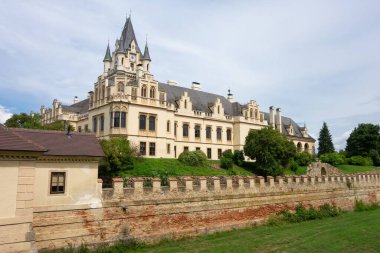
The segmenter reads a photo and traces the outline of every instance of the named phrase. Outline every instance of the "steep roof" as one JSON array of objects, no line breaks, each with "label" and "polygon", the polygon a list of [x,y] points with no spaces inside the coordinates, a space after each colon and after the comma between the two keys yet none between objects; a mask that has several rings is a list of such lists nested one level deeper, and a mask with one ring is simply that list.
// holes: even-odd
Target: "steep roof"
[{"label": "steep roof", "polygon": [[112,61],[112,57],[110,52],[109,43],[108,43],[105,56],[103,60],[103,62],[110,61],[110,62]]},{"label": "steep roof", "polygon": [[151,61],[150,55],[149,53],[148,44],[146,43],[143,56],[142,58],[143,60],[147,60]]},{"label": "steep roof", "polygon": [[141,52],[138,45],[136,37],[134,31],[131,19],[132,18],[128,17],[124,26],[119,42],[119,46],[118,50],[121,51],[125,51],[129,48],[132,41],[134,40],[136,44],[136,51]]},{"label": "steep roof", "polygon": [[167,102],[173,103],[181,98],[184,92],[187,92],[190,99],[192,103],[193,109],[194,110],[210,113],[212,112],[210,108],[215,102],[217,98],[219,98],[223,106],[226,115],[233,115],[233,111],[232,104],[223,96],[218,95],[202,91],[187,88],[163,83],[159,83],[159,90],[167,92]]},{"label": "steep roof", "polygon": [[100,157],[104,156],[102,149],[95,135],[87,133],[71,133],[68,135],[62,131],[53,131],[29,129],[17,128],[0,128],[0,150],[7,151],[36,151],[43,152],[44,155],[51,156],[75,156],[96,157]]},{"label": "steep roof", "polygon": [[75,113],[82,114],[87,113],[89,108],[89,99],[85,99],[83,100],[71,105],[62,105],[62,108],[63,110]]}]

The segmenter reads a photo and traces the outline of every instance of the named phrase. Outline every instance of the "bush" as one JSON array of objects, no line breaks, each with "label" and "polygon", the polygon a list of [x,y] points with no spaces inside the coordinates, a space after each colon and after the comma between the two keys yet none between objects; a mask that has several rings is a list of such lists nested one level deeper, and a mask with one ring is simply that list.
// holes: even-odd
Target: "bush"
[{"label": "bush", "polygon": [[187,165],[192,166],[203,166],[207,164],[207,157],[202,151],[198,150],[196,151],[185,151],[179,155],[178,160]]},{"label": "bush", "polygon": [[244,156],[244,152],[241,150],[234,150],[233,157],[233,161],[236,165],[241,166],[243,163],[245,159]]},{"label": "bush", "polygon": [[325,163],[328,163],[334,166],[338,165],[345,164],[345,159],[344,155],[336,153],[327,153],[329,154],[324,154],[320,156],[320,160]]},{"label": "bush", "polygon": [[373,165],[378,166],[380,165],[380,156],[377,150],[371,149],[369,152],[369,156],[372,160],[373,161]]},{"label": "bush", "polygon": [[232,169],[233,167],[233,160],[231,158],[227,157],[225,157],[223,156],[220,160],[220,164],[221,168],[226,169]]},{"label": "bush", "polygon": [[355,203],[354,211],[360,212],[361,211],[367,211],[374,210],[379,208],[379,206],[375,204],[369,204],[365,203],[361,200],[356,200]]},{"label": "bush", "polygon": [[352,165],[367,166],[372,166],[373,164],[373,162],[371,158],[369,157],[355,156],[353,156],[348,159],[348,163]]},{"label": "bush", "polygon": [[296,172],[298,169],[298,163],[293,160],[289,163],[288,167],[291,171]]},{"label": "bush", "polygon": [[302,166],[306,166],[310,164],[311,163],[313,158],[311,154],[306,151],[302,152],[300,152],[296,154],[295,158],[295,162],[296,161],[298,165]]},{"label": "bush", "polygon": [[222,156],[228,158],[233,159],[233,154],[232,150],[228,149],[226,150],[222,153]]}]

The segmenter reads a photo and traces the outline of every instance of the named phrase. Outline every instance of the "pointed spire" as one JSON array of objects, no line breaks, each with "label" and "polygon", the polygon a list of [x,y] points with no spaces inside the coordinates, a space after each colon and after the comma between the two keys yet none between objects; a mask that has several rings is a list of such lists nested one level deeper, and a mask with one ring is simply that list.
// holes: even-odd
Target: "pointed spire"
[{"label": "pointed spire", "polygon": [[134,31],[130,15],[126,20],[119,42],[118,52],[119,51],[125,51],[128,49],[129,49],[131,42],[134,40],[136,44],[136,51],[141,52],[139,47],[137,41]]},{"label": "pointed spire", "polygon": [[112,59],[109,46],[109,41],[108,43],[105,56],[103,60],[103,62],[108,61],[112,62]]},{"label": "pointed spire", "polygon": [[143,60],[147,60],[151,61],[151,60],[148,47],[147,39],[146,37],[146,42],[144,52],[142,59]]}]

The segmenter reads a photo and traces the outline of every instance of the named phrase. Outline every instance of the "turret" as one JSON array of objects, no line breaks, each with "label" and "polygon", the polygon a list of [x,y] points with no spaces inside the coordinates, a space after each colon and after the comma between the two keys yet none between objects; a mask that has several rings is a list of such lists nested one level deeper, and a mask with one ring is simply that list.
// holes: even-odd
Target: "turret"
[{"label": "turret", "polygon": [[109,43],[108,43],[105,56],[103,60],[104,66],[104,73],[107,73],[111,67],[112,59],[109,46]]},{"label": "turret", "polygon": [[147,42],[146,41],[145,50],[144,48],[144,53],[141,60],[142,60],[143,66],[144,71],[149,72],[150,72],[150,64],[151,60],[150,56]]},{"label": "turret", "polygon": [[231,103],[233,102],[233,95],[230,90],[229,88],[227,96],[227,100]]}]

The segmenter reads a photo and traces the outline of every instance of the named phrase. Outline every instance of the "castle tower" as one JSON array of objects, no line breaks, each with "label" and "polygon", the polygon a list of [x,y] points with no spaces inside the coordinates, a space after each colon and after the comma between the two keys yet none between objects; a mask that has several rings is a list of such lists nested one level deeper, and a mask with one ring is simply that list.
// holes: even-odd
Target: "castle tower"
[{"label": "castle tower", "polygon": [[150,72],[150,64],[151,60],[149,52],[148,44],[146,41],[146,43],[143,56],[142,58],[142,62],[144,71],[149,72]]},{"label": "castle tower", "polygon": [[104,73],[108,73],[108,71],[109,71],[111,67],[112,59],[109,46],[109,43],[108,43],[105,56],[103,60],[104,66]]}]

